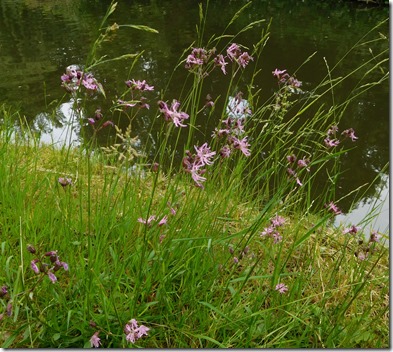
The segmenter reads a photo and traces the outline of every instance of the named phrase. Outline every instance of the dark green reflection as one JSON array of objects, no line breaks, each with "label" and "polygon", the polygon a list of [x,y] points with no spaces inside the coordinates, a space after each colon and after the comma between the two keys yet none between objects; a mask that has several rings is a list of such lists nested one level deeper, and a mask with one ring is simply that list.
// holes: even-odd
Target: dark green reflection
[{"label": "dark green reflection", "polygon": [[[0,59],[2,67],[0,71],[0,101],[18,107],[32,126],[60,127],[67,122],[60,107],[55,115],[50,113],[65,93],[60,86],[60,76],[69,64],[84,64],[91,44],[97,36],[97,29],[110,1],[62,0],[43,2],[36,0],[0,0]],[[305,88],[312,89],[326,74],[325,58],[332,68],[361,37],[378,23],[389,16],[389,6],[366,6],[362,3],[348,1],[276,0],[266,1],[260,0],[254,2],[230,30],[233,35],[250,22],[264,17],[268,22],[272,18],[271,35],[263,57],[261,75],[256,83],[261,89],[261,101],[267,100],[277,85],[271,74],[275,68],[285,68],[293,73],[308,56],[317,51],[313,59],[297,72],[297,76],[303,83]],[[149,94],[151,109],[140,114],[133,127],[135,132],[146,143],[146,133],[156,113],[156,102],[160,97],[160,90],[165,89],[182,52],[196,39],[195,27],[198,22],[198,8],[196,0],[176,1],[171,0],[131,1],[118,1],[118,9],[110,20],[119,24],[143,24],[158,29],[159,35],[128,29],[118,31],[111,41],[106,43],[102,53],[113,57],[127,53],[144,52],[130,76],[130,61],[115,62],[99,68],[95,73],[104,85],[108,99],[99,98],[85,112],[87,118],[98,106],[106,113],[125,87],[124,81],[131,78],[144,79],[157,88],[154,94]],[[341,128],[353,127],[359,137],[355,150],[341,162],[343,170],[350,170],[341,178],[337,191],[337,198],[362,185],[371,181],[389,160],[389,88],[387,82],[357,99],[347,110]],[[221,33],[233,15],[246,1],[215,0],[210,2],[205,38]],[[345,75],[370,58],[369,47],[376,53],[386,49],[388,41],[380,41],[357,49],[340,65],[336,74]],[[187,73],[178,69],[166,92],[165,99],[177,98]],[[218,96],[225,89],[227,81],[221,77],[212,75],[204,93]],[[360,71],[336,90],[337,99],[345,100],[347,92],[351,90],[362,77]],[[250,46],[258,41],[259,31],[241,34],[235,41]],[[209,137],[220,116],[203,124],[202,130]],[[112,135],[108,131],[99,135],[99,142],[104,145]],[[347,199],[341,206],[346,212],[353,199]],[[388,23],[380,29],[381,35],[388,36]],[[117,121],[124,129],[129,121]],[[376,190],[370,189],[367,196],[372,197]],[[368,79],[379,79],[377,72]],[[86,127],[86,136],[92,132]],[[80,138],[80,132],[76,131],[76,138]]]}]

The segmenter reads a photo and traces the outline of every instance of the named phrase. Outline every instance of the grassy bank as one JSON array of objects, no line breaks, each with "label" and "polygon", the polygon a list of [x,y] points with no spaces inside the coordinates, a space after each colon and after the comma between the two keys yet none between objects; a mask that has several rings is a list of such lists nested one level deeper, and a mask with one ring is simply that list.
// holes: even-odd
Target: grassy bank
[{"label": "grassy bank", "polygon": [[[115,25],[104,27],[105,21],[114,10],[112,5],[102,25],[102,34],[95,43],[83,69],[70,67],[60,80],[74,104],[75,119],[85,136],[89,127],[92,131],[79,147],[42,145],[30,133],[15,128],[15,121],[22,117],[3,108],[0,112],[0,216],[1,244],[0,343],[2,347],[92,347],[203,348],[324,348],[389,347],[389,283],[388,250],[383,244],[385,234],[364,232],[358,224],[349,224],[347,228],[334,228],[331,221],[340,211],[335,189],[340,173],[340,157],[352,149],[358,138],[351,127],[341,125],[341,118],[354,97],[386,80],[389,74],[382,72],[379,81],[368,81],[369,73],[380,70],[387,52],[376,53],[356,69],[364,71],[363,78],[343,102],[335,103],[334,88],[347,77],[334,77],[334,68],[327,67],[327,75],[319,85],[306,93],[297,77],[283,69],[271,69],[278,88],[269,101],[260,103],[258,90],[253,85],[268,37],[268,27],[261,29],[261,21],[248,25],[244,30],[261,30],[260,40],[251,50],[236,44],[236,36],[224,33],[203,43],[202,27],[206,13],[200,8],[200,38],[182,57],[177,68],[189,71],[188,79],[176,98],[166,96],[162,86],[162,100],[156,102],[157,118],[152,123],[150,134],[157,133],[156,145],[139,145],[131,123],[146,106],[148,91],[155,89],[143,80],[127,79],[125,93],[114,103],[111,118],[97,110],[93,118],[83,113],[97,95],[105,96],[104,88],[93,75],[94,69],[109,62],[98,54],[106,36],[120,27]],[[215,98],[205,99],[202,93],[208,77],[218,72],[228,80],[228,91]],[[97,147],[95,137],[105,128],[116,128],[117,144],[103,148]],[[217,120],[217,129],[200,134],[205,118]],[[118,117],[130,118],[130,129],[124,132],[115,125]],[[321,96],[333,96],[331,106],[321,105]],[[317,177],[327,175],[325,186],[320,188]],[[247,84],[242,83],[247,69],[251,71]],[[365,35],[356,46],[372,40]],[[234,90],[244,84],[244,94]],[[138,54],[124,57],[138,60]],[[240,16],[247,5],[233,17]]]},{"label": "grassy bank", "polygon": [[[287,211],[288,205],[277,198],[259,204],[246,199],[239,185],[218,185],[203,191],[183,179],[184,175],[169,177],[159,172],[146,172],[130,175],[120,168],[108,167],[99,157],[87,156],[79,151],[54,150],[51,146],[37,147],[6,141],[4,132],[0,150],[1,213],[0,218],[2,237],[1,250],[2,282],[8,293],[2,296],[1,343],[3,347],[79,347],[90,344],[89,338],[97,331],[104,347],[125,347],[130,345],[125,339],[124,326],[132,317],[150,328],[148,336],[135,342],[138,346],[149,347],[386,347],[388,343],[389,278],[388,273],[388,250],[378,242],[359,243],[361,236],[328,226],[330,215],[313,215],[305,211]],[[53,264],[45,253],[56,250],[61,261],[69,265],[54,272],[58,280],[53,284],[47,272]],[[277,220],[281,241],[262,233]],[[37,275],[29,265],[35,258],[50,265]],[[157,217],[148,225],[138,222],[138,218],[147,219],[153,215]],[[63,187],[58,178],[69,178],[72,183]],[[289,289],[281,294],[275,287],[281,283]],[[160,226],[159,221],[166,217],[168,221]]]}]

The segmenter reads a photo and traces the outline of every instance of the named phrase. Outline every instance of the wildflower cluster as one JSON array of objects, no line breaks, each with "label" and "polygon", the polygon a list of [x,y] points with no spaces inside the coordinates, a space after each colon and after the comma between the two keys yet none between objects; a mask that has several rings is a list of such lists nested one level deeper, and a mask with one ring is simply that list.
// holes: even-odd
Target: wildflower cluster
[{"label": "wildflower cluster", "polygon": [[282,226],[285,224],[286,220],[285,218],[277,215],[269,221],[272,223],[260,233],[260,237],[268,236],[274,239],[274,243],[278,243],[282,241],[282,237],[278,231],[277,232],[277,228]]},{"label": "wildflower cluster", "polygon": [[[37,274],[43,273],[43,274],[47,275],[51,282],[54,283],[57,281],[57,277],[55,276],[54,272],[56,272],[62,268],[67,271],[69,268],[67,263],[61,261],[56,251],[50,251],[45,253],[40,257],[33,259],[30,264],[32,270]],[[32,245],[28,245],[27,248],[28,251],[33,254],[37,254],[35,249]],[[48,257],[50,263],[44,262],[45,257]]]},{"label": "wildflower cluster", "polygon": [[206,142],[200,147],[194,146],[196,153],[192,154],[189,150],[185,151],[186,155],[183,159],[182,163],[185,171],[190,173],[197,187],[203,188],[202,182],[206,181],[206,178],[202,176],[206,171],[205,165],[213,165],[212,159],[216,154],[216,152],[212,151]]},{"label": "wildflower cluster", "polygon": [[358,233],[358,232],[361,228],[354,225],[351,225],[350,227],[343,230],[343,234],[350,234],[354,235]]},{"label": "wildflower cluster", "polygon": [[310,167],[309,169],[308,165],[310,162],[310,160],[305,158],[297,160],[297,159],[296,155],[292,154],[292,155],[287,156],[287,162],[291,166],[287,168],[287,172],[289,176],[294,178],[299,186],[303,185],[299,178],[298,177],[296,171],[294,170],[295,166],[298,169],[306,169],[309,173],[310,171]]},{"label": "wildflower cluster", "polygon": [[[324,140],[325,146],[328,148],[334,147],[339,145],[340,141],[337,136],[338,132],[339,131],[338,126],[334,125],[329,128],[327,132],[327,136]],[[352,129],[354,128],[350,128],[345,130],[340,134],[344,136],[344,140],[346,138],[350,138],[353,142],[357,140],[358,138],[359,137],[355,136],[355,131]]]},{"label": "wildflower cluster", "polygon": [[206,49],[202,48],[193,48],[190,54],[187,56],[186,61],[185,68],[189,70],[193,70],[197,67],[201,67],[202,65],[207,63],[209,59],[215,52],[215,48],[212,49],[208,51]]},{"label": "wildflower cluster", "polygon": [[94,77],[92,73],[86,73],[81,70],[79,66],[75,65],[71,65],[66,68],[66,73],[61,76],[62,85],[66,90],[66,91],[71,93],[77,91],[82,84],[88,91],[99,91],[103,94],[103,89],[101,84]]},{"label": "wildflower cluster", "polygon": [[[102,123],[101,122],[103,118],[103,115],[100,108],[98,108],[97,110],[96,108],[95,114],[93,118],[88,118],[87,120],[90,125],[93,126],[93,127],[96,132],[103,128],[107,127],[108,126],[114,126],[114,124],[112,121],[108,120]],[[99,127],[95,127],[97,126],[98,123],[99,125]]]},{"label": "wildflower cluster", "polygon": [[[165,215],[161,217],[157,217],[156,215],[151,215],[147,218],[143,218],[141,217],[137,219],[138,222],[149,227],[153,226],[153,224],[156,224],[160,228],[167,224],[168,222],[169,215]],[[170,214],[173,216],[176,215],[177,211],[174,207],[173,208],[169,202],[167,204],[170,210]],[[162,242],[165,237],[166,236],[162,233],[161,232],[160,239],[160,243]],[[159,221],[157,220],[160,219]]]},{"label": "wildflower cluster", "polygon": [[[359,248],[354,253],[357,258],[361,261],[362,261],[366,260],[369,256],[371,252],[375,251],[375,248],[372,248],[372,244],[379,243],[381,240],[382,236],[376,231],[371,231],[369,238],[366,244],[364,246],[364,242],[363,238],[365,237],[360,238],[358,241]],[[350,235],[354,236],[358,235],[361,229],[362,228],[354,225],[351,225],[350,227],[343,229],[342,233],[345,235]]]},{"label": "wildflower cluster", "polygon": [[[125,81],[126,86],[129,88],[131,95],[131,100],[125,101],[119,98],[117,101],[119,105],[125,108],[138,106],[140,108],[144,108],[149,109],[150,105],[146,103],[147,98],[141,95],[144,91],[153,91],[154,87],[147,84],[145,80],[142,81],[133,79]],[[139,93],[140,96],[137,96],[136,93]]]},{"label": "wildflower cluster", "polygon": [[[247,246],[242,250],[241,250],[238,256],[234,256],[233,259],[234,264],[238,264],[240,260],[242,260],[245,256],[249,254],[250,248],[251,247]],[[230,254],[234,255],[234,250],[232,246],[230,246],[229,249]],[[254,256],[254,255],[252,252],[251,255],[252,259]]]},{"label": "wildflower cluster", "polygon": [[359,247],[359,249],[354,253],[357,258],[361,261],[363,261],[367,259],[371,254],[371,253],[376,251],[377,249],[373,247],[373,244],[378,243],[379,243],[382,237],[379,233],[375,231],[371,231],[368,242],[365,245],[363,240],[362,239],[358,241]]},{"label": "wildflower cluster", "polygon": [[139,325],[137,320],[133,319],[132,319],[125,325],[124,330],[125,335],[126,333],[126,339],[128,342],[135,343],[135,341],[139,339],[144,336],[147,336],[150,329],[150,328],[147,327],[143,325]]},{"label": "wildflower cluster", "polygon": [[[253,59],[247,52],[243,52],[238,44],[233,43],[227,48],[226,53],[227,55],[220,54],[216,55],[213,59],[214,67],[219,67],[224,74],[226,74],[226,67],[229,62],[236,62],[239,67],[245,68]],[[197,67],[199,73],[203,72],[202,71],[202,66],[208,63],[210,58],[215,55],[216,49],[207,50],[203,48],[193,48],[190,54],[187,56],[186,61],[185,68],[194,72]],[[205,72],[202,74],[206,75],[209,73]]]},{"label": "wildflower cluster", "polygon": [[276,68],[272,73],[274,77],[276,77],[278,81],[279,86],[282,87],[292,93],[298,94],[302,92],[300,89],[302,82],[296,79],[295,77],[288,74],[286,69],[282,70],[280,70]]},{"label": "wildflower cluster", "polygon": [[251,115],[251,111],[249,108],[248,102],[244,99],[243,100],[241,91],[236,97],[229,99],[227,110],[228,115],[227,119],[221,121],[221,129],[215,128],[212,137],[222,139],[224,140],[224,146],[220,149],[219,153],[222,158],[228,158],[235,149],[239,150],[247,157],[251,155],[249,148],[248,137],[246,136],[242,138],[241,137],[245,132],[243,123],[244,123],[246,117]]},{"label": "wildflower cluster", "polygon": [[275,78],[276,76],[279,87],[279,91],[275,93],[276,98],[275,105],[273,106],[276,111],[280,112],[280,115],[278,117],[282,119],[284,115],[288,110],[293,103],[294,102],[287,99],[293,94],[300,94],[304,92],[300,88],[302,82],[298,80],[293,76],[290,76],[284,68],[284,70],[280,70],[276,68],[272,73]]},{"label": "wildflower cluster", "polygon": [[253,58],[247,53],[249,52],[242,52],[238,44],[234,43],[228,47],[227,52],[227,56],[230,60],[238,63],[238,65],[244,68],[248,65],[250,61],[253,61]]},{"label": "wildflower cluster", "polygon": [[[155,221],[156,221],[157,217],[154,215],[152,215],[147,218],[148,219],[138,218],[138,222],[148,226],[148,227],[152,226],[152,222]],[[158,226],[162,226],[166,224],[167,224],[168,218],[167,214],[166,216],[165,214],[157,224]]]}]

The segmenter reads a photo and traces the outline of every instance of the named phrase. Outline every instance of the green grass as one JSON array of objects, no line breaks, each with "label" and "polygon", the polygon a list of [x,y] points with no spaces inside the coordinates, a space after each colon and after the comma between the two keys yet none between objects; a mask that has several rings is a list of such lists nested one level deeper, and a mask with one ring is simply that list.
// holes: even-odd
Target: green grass
[{"label": "green grass", "polygon": [[[367,241],[362,229],[355,235],[343,234],[343,229],[332,227],[333,215],[324,206],[335,200],[335,183],[340,174],[340,156],[354,146],[351,141],[327,149],[323,141],[331,125],[338,125],[341,131],[350,127],[339,124],[353,97],[386,80],[389,75],[383,74],[379,82],[367,82],[371,62],[375,71],[380,68],[388,51],[378,54],[354,70],[364,70],[364,78],[343,103],[322,104],[320,98],[328,94],[334,96],[334,87],[346,77],[334,77],[334,69],[329,69],[326,78],[308,94],[298,96],[283,84],[269,102],[260,103],[251,83],[260,71],[257,64],[268,39],[268,26],[262,30],[260,42],[251,51],[255,64],[246,96],[252,107],[252,116],[245,124],[245,132],[249,137],[251,155],[247,157],[235,149],[229,159],[220,159],[218,152],[225,142],[206,134],[206,140],[215,152],[214,164],[206,166],[204,188],[195,187],[190,175],[181,168],[178,155],[204,143],[196,135],[201,114],[201,94],[205,80],[204,71],[214,69],[212,62],[190,73],[191,86],[184,85],[179,94],[182,98],[181,110],[191,114],[185,129],[177,129],[160,119],[154,120],[160,131],[160,144],[155,151],[146,146],[136,152],[132,140],[132,128],[125,132],[118,130],[119,146],[105,150],[95,147],[95,131],[90,142],[77,148],[41,145],[27,132],[20,134],[12,123],[19,117],[4,106],[1,110],[0,151],[0,229],[1,233],[0,284],[8,291],[0,297],[0,343],[3,348],[90,347],[90,338],[98,331],[102,347],[193,348],[387,348],[389,344],[389,274],[388,249],[380,242]],[[54,272],[58,280],[53,284],[45,270],[37,274],[31,269],[31,262],[36,259],[51,266],[50,259],[45,253],[56,250],[60,260],[68,264],[69,270],[62,268]],[[133,318],[150,329],[147,335],[132,344],[126,340],[125,326]],[[292,154],[310,159],[309,170],[292,165],[302,186],[287,174],[287,156]],[[277,215],[285,217],[285,224],[276,227],[283,239],[277,243],[269,236],[260,236]],[[244,72],[239,68],[228,79],[228,92],[222,98],[225,103]],[[103,62],[95,58],[105,35],[96,41],[86,66],[94,67]],[[221,36],[211,38],[206,47],[235,39],[224,32]],[[314,193],[320,174],[328,176],[325,188]],[[208,118],[226,119],[225,111],[217,112],[212,109]],[[69,177],[73,183],[62,188],[58,177]],[[278,283],[286,284],[288,291],[281,295],[275,288]],[[148,226],[137,220],[157,216]],[[150,164],[158,161],[159,171],[151,171]],[[160,227],[159,222],[165,215],[168,222]],[[188,142],[180,146],[180,134]],[[111,6],[105,19],[116,9]],[[84,95],[83,105],[91,103]],[[201,6],[201,25],[205,15]],[[201,36],[197,45],[204,45]]]},{"label": "green grass", "polygon": [[[15,143],[1,143],[1,244],[2,283],[8,287],[8,295],[1,300],[3,308],[12,301],[13,309],[11,316],[3,315],[0,335],[2,347],[81,347],[98,330],[104,347],[127,347],[122,327],[133,317],[151,328],[148,337],[137,341],[137,346],[186,348],[241,347],[388,347],[388,249],[378,243],[371,244],[368,260],[361,261],[354,255],[359,249],[358,239],[329,226],[327,218],[297,211],[288,216],[280,211],[282,204],[278,198],[259,206],[243,199],[239,193],[221,188],[200,190],[179,176],[171,180],[165,175],[147,172],[145,177],[130,177],[119,169],[108,168],[99,160],[89,160],[76,150],[68,154],[49,147],[28,147]],[[58,270],[58,283],[52,284],[47,276],[36,275],[29,267],[30,261],[37,257],[26,250],[27,244],[33,244],[39,254],[56,249],[61,259],[69,264],[69,271]],[[259,235],[276,211],[288,218],[282,230],[283,241],[277,244]],[[137,221],[138,217],[145,218],[148,214],[169,215],[168,225],[147,227]],[[63,189],[56,178],[69,174],[75,183]],[[289,286],[288,294],[281,295],[273,289],[279,281]],[[171,214],[167,201],[177,208],[176,216]],[[92,320],[98,326],[93,328],[88,324]],[[236,265],[233,256],[240,259]],[[247,245],[248,253],[242,255]]]}]

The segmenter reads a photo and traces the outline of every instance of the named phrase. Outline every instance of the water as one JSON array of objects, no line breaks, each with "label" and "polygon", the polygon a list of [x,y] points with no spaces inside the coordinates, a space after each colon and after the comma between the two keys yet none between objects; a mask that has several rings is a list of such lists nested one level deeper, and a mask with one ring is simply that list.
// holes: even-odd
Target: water
[{"label": "water", "polygon": [[[64,128],[73,118],[72,101],[62,100],[65,94],[60,85],[60,78],[69,64],[84,64],[91,44],[97,38],[97,29],[111,1],[71,0],[54,0],[47,2],[32,0],[0,0],[0,101],[19,108],[33,129],[40,133],[44,142],[79,143],[81,136],[80,125],[74,130]],[[284,68],[293,73],[313,52],[318,52],[310,62],[297,72],[297,77],[303,82],[305,89],[314,87],[326,74],[325,58],[331,68],[364,34],[389,15],[389,7],[373,7],[350,1],[270,0],[254,2],[238,20],[229,32],[234,34],[250,22],[263,18],[268,22],[272,18],[271,35],[263,54],[262,73],[256,84],[261,88],[261,100],[266,99],[273,93],[276,83],[270,73],[276,68]],[[129,77],[130,61],[115,62],[94,72],[104,85],[108,96],[114,97],[124,91],[124,81],[130,78],[144,79],[157,90],[148,96],[152,102],[160,99],[159,90],[165,88],[182,52],[196,39],[195,27],[198,22],[198,6],[195,0],[175,1],[120,0],[115,13],[108,23],[148,25],[158,30],[159,34],[137,31],[130,28],[119,30],[110,42],[105,43],[105,53],[112,57],[123,54],[145,51]],[[342,167],[345,172],[338,185],[337,200],[350,191],[373,181],[389,161],[389,82],[385,82],[359,98],[349,107],[342,123],[342,129],[353,127],[359,137],[355,150],[343,158]],[[382,211],[370,226],[376,230],[387,231],[389,225],[388,206],[388,175],[386,170],[375,185],[369,188],[354,209],[350,208],[354,197],[344,198],[339,204],[346,215],[337,217],[336,222],[358,223],[359,219],[379,205]],[[233,15],[246,1],[217,1],[210,1],[205,37],[221,33]],[[389,41],[385,40],[355,49],[350,58],[339,66],[339,74],[345,75],[370,58],[369,46],[376,53],[388,47]],[[132,126],[144,143],[155,108],[139,117]],[[362,77],[356,74],[336,91],[337,99],[345,99],[345,95]],[[173,77],[165,96],[175,98],[184,76]],[[237,42],[250,46],[258,40],[259,32],[249,32],[236,38]],[[218,95],[225,87],[225,81],[216,80],[208,93]],[[101,135],[100,143],[105,144],[112,136],[109,130]],[[388,37],[389,29],[387,23],[379,29],[381,36]],[[96,104],[104,109],[109,108],[108,102],[98,99]],[[216,120],[205,126],[207,131],[213,130]],[[379,79],[383,74],[373,73],[371,79]],[[85,111],[86,118],[94,113],[94,109]],[[61,101],[56,114],[50,112]]]}]

